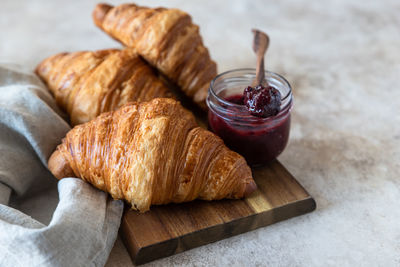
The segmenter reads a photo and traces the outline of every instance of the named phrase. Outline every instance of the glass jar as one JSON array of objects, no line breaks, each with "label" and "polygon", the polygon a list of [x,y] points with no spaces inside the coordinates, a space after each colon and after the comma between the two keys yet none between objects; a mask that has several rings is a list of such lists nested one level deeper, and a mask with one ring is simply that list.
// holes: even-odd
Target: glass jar
[{"label": "glass jar", "polygon": [[281,108],[279,113],[275,116],[264,118],[257,117],[250,114],[244,104],[238,104],[237,99],[241,99],[244,89],[252,84],[256,76],[256,69],[238,69],[225,72],[219,75],[211,82],[207,99],[207,104],[209,108],[208,115],[208,121],[210,129],[224,140],[225,144],[233,150],[244,156],[249,165],[256,166],[263,165],[276,158],[283,151],[287,144],[290,130],[290,114],[293,103],[292,91],[289,83],[281,76],[275,73],[266,71],[265,78],[269,85],[280,91],[281,95]]}]

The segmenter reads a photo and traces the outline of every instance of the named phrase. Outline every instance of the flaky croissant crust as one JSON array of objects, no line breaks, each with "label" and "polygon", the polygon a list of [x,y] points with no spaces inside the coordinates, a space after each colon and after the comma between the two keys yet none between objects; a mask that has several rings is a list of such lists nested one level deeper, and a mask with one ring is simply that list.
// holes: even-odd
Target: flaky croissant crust
[{"label": "flaky croissant crust", "polygon": [[70,115],[71,124],[75,125],[89,121],[104,112],[114,110],[128,102],[133,101],[147,101],[156,97],[168,97],[172,96],[169,90],[156,75],[153,69],[143,60],[140,57],[134,49],[126,49],[122,50],[114,49],[94,51],[85,51],[70,53],[61,53],[50,57],[41,62],[36,68],[36,72],[41,79],[45,82],[57,101],[58,105]]},{"label": "flaky croissant crust", "polygon": [[184,93],[191,98],[202,107],[206,109],[205,100],[210,82],[216,76],[217,72],[216,63],[211,60],[208,50],[204,45],[197,25],[193,24],[190,15],[178,9],[156,8],[141,7],[134,4],[123,4],[115,7],[105,4],[98,4],[93,12],[93,18],[96,25],[115,39],[120,41],[125,45],[129,47],[135,47],[139,54],[144,57],[147,61],[163,73],[171,80],[181,87]]},{"label": "flaky croissant crust", "polygon": [[193,115],[173,99],[158,98],[148,102],[138,103],[130,103],[114,112],[105,113],[88,123],[76,126],[66,136],[51,157],[48,164],[51,171],[58,179],[71,176],[80,178],[100,189],[110,193],[113,198],[127,200],[133,208],[143,212],[148,210],[151,204],[165,204],[173,202],[178,203],[196,199],[213,200],[225,198],[241,198],[255,190],[256,186],[252,177],[251,171],[243,157],[227,148],[221,139],[212,133],[197,126]]}]

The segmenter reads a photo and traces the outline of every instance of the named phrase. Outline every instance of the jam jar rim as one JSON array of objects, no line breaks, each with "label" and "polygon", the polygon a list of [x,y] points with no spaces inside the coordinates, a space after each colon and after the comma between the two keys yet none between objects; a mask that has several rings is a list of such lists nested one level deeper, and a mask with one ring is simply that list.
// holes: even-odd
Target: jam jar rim
[{"label": "jam jar rim", "polygon": [[[242,105],[237,104],[230,102],[216,94],[213,88],[215,83],[221,76],[226,75],[230,73],[237,72],[247,72],[247,73],[255,76],[256,69],[252,68],[240,68],[223,72],[219,74],[212,80],[210,84],[209,91],[206,102],[210,110],[214,111],[215,114],[227,120],[232,121],[241,121],[245,123],[266,123],[277,120],[285,116],[289,113],[291,109],[293,104],[292,89],[290,84],[284,77],[279,74],[269,71],[265,71],[267,81],[268,80],[268,76],[277,78],[282,81],[284,86],[288,87],[288,91],[282,99],[281,109],[277,115],[264,118],[255,116],[250,114],[246,108]],[[210,97],[214,98],[220,103],[218,104],[212,103]],[[228,107],[234,107],[235,111],[230,110]],[[288,97],[290,99],[287,101]]]}]

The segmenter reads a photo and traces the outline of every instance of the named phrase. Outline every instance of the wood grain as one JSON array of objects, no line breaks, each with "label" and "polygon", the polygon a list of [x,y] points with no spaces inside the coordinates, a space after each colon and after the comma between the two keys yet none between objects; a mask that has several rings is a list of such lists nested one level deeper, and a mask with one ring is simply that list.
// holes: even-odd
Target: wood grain
[{"label": "wood grain", "polygon": [[286,169],[277,160],[262,168],[253,169],[253,175],[259,189],[248,198],[243,200],[226,200],[209,202],[205,201],[195,201],[187,203],[161,206],[153,206],[149,212],[143,214],[130,210],[125,210],[121,225],[120,234],[130,254],[134,264],[142,264],[160,258],[172,255],[186,250],[226,238],[312,211],[317,207],[314,200]]}]

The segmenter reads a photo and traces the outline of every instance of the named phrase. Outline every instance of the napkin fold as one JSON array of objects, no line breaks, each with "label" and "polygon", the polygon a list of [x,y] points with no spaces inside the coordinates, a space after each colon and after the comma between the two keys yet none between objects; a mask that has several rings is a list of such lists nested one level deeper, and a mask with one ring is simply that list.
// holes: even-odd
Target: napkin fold
[{"label": "napkin fold", "polygon": [[[106,261],[117,236],[123,209],[123,202],[112,200],[107,194],[96,189],[80,179],[72,178],[66,178],[59,181],[56,185],[55,179],[47,169],[47,161],[51,154],[70,128],[62,112],[58,109],[54,100],[42,83],[35,75],[19,66],[10,64],[0,64],[0,266],[103,266]],[[9,206],[11,201],[15,199],[19,202],[28,201],[27,192],[39,194],[45,194],[50,190],[55,190],[58,186],[59,201],[48,226],[22,212]]]}]

